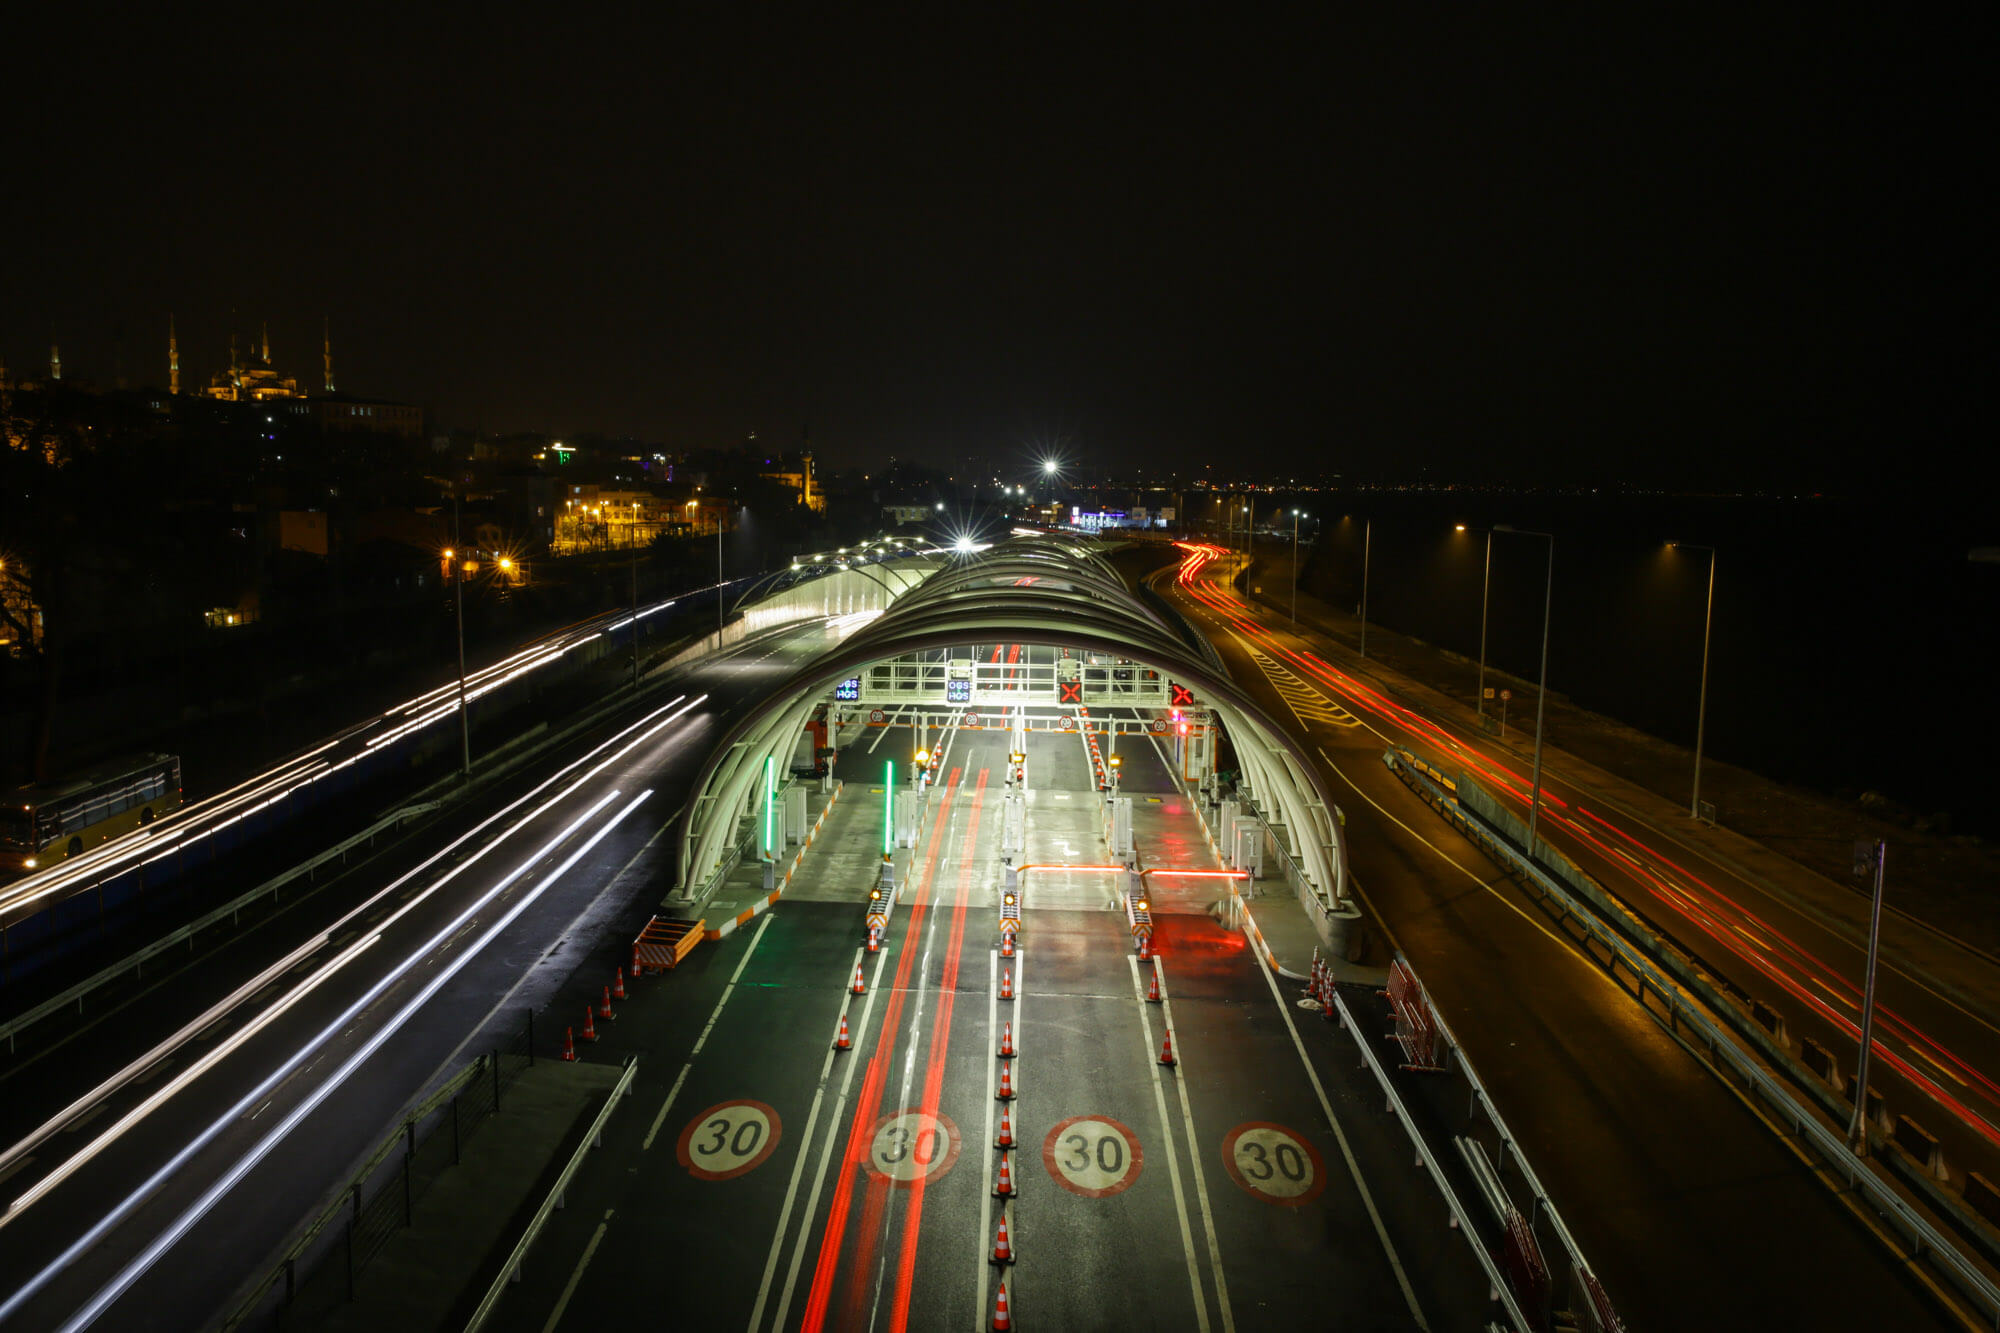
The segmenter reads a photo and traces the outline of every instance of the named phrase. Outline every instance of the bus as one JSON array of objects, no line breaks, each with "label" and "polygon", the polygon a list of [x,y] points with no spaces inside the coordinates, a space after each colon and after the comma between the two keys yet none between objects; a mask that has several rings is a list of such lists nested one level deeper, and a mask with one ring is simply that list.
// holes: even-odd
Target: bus
[{"label": "bus", "polygon": [[22,786],[0,808],[0,870],[32,873],[148,824],[182,804],[181,765],[177,755],[148,754],[97,767],[65,782]]}]

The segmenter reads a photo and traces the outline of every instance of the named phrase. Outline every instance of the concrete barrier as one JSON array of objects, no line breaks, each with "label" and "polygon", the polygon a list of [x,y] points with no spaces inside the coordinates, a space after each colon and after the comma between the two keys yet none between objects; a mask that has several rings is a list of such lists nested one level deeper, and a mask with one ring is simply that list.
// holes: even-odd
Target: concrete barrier
[{"label": "concrete barrier", "polygon": [[1923,1167],[1926,1172],[1940,1180],[1947,1179],[1948,1175],[1941,1146],[1938,1140],[1908,1115],[1898,1115],[1895,1120],[1891,1137],[1895,1145]]}]

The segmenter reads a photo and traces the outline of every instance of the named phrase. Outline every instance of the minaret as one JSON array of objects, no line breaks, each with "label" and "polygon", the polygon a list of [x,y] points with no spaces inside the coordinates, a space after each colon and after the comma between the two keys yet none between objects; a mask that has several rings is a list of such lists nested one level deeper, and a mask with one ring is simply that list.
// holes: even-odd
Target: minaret
[{"label": "minaret", "polygon": [[330,344],[330,321],[323,316],[323,354],[324,376],[324,392],[332,395],[335,391],[335,382],[333,374]]},{"label": "minaret", "polygon": [[174,318],[170,312],[169,333],[169,369],[170,395],[179,396],[180,371],[178,358],[177,339]]},{"label": "minaret", "polygon": [[58,345],[52,339],[50,364],[52,381],[60,381],[62,377],[61,362]]},{"label": "minaret", "polygon": [[232,389],[232,400],[240,400],[240,393],[242,386],[242,378],[236,334],[232,331],[230,347],[230,382]]},{"label": "minaret", "polygon": [[268,322],[264,321],[261,326],[261,361],[268,368],[271,362],[271,357],[268,333]]}]

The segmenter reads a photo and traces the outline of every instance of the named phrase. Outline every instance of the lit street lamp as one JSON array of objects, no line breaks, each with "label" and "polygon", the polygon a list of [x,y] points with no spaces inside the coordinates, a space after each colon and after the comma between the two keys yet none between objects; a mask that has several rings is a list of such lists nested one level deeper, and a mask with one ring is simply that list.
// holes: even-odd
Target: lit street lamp
[{"label": "lit street lamp", "polygon": [[1552,607],[1553,554],[1554,536],[1550,533],[1518,529],[1506,524],[1495,524],[1494,531],[1539,537],[1548,541],[1547,572],[1541,657],[1540,680],[1538,688],[1535,739],[1533,754],[1530,811],[1526,852],[1532,858],[1535,854],[1535,841],[1537,831],[1540,799],[1550,620]]},{"label": "lit street lamp", "polygon": [[1294,507],[1292,514],[1294,521],[1294,543],[1292,569],[1291,608],[1290,620],[1295,628],[1297,622],[1296,611],[1299,565],[1299,522],[1302,512]]},{"label": "lit street lamp", "polygon": [[1719,552],[1712,546],[1669,539],[1668,544],[1671,548],[1705,550],[1710,554],[1706,599],[1693,780],[1690,810],[1691,817],[1700,818],[1700,799],[1699,795],[1705,734],[1705,710],[1709,668],[1715,572]]},{"label": "lit street lamp", "polygon": [[[1481,610],[1476,694],[1477,716],[1484,718],[1484,701],[1486,694],[1483,682],[1485,673],[1488,617],[1488,600],[1490,589],[1492,530],[1482,530],[1485,534],[1484,570],[1482,580]],[[1466,524],[1457,524],[1456,531],[1462,534],[1468,530]]]},{"label": "lit street lamp", "polygon": [[1372,517],[1364,520],[1364,559],[1363,580],[1361,588],[1359,650],[1359,656],[1366,658],[1367,605],[1370,574],[1370,562],[1372,550]]}]

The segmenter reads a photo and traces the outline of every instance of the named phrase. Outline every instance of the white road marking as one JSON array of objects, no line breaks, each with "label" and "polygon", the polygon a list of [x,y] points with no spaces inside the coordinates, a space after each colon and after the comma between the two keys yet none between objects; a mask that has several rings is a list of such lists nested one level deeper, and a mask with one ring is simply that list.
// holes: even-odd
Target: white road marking
[{"label": "white road marking", "polygon": [[[1153,1088],[1161,1134],[1167,1148],[1166,1157],[1195,1307],[1198,1328],[1206,1333],[1210,1325],[1180,1170],[1169,1124],[1161,1067],[1157,1065],[1150,1020],[1138,971],[1136,955],[1128,955],[1135,997],[1140,1013],[1143,1058],[1153,1067]],[[1190,1140],[1190,1154],[1199,1152],[1199,1146]]]},{"label": "white road marking", "polygon": [[[846,1106],[852,1078],[861,1061],[857,1045],[846,1064],[803,1217],[772,1326],[783,1329],[811,1232],[811,1221],[816,1212]],[[776,1260],[789,1224],[790,1211],[812,1131],[812,1119],[817,1113],[825,1084],[824,1074],[808,1122],[805,1136],[801,1138],[799,1154],[759,1290],[759,1296],[749,1327],[755,1333],[774,1277]],[[865,1034],[874,1003],[880,991],[881,975],[891,951],[886,945],[877,956],[876,968],[862,1012],[860,1029]]]},{"label": "white road marking", "polygon": [[642,1142],[642,1151],[649,1151],[697,1057],[708,1038],[748,964],[771,918],[766,915],[761,918],[759,925],[688,1057]]},{"label": "white road marking", "polygon": [[1289,1009],[1270,971],[1260,966],[1256,970],[1264,977],[1331,1130],[1340,1148],[1344,1161],[1406,1300],[1414,1322],[1418,1328],[1428,1330],[1428,1325],[1395,1247],[1388,1236],[1382,1219],[1343,1130],[1334,1113],[1322,1083],[1298,1034]]},{"label": "white road marking", "polygon": [[613,1215],[613,1210],[606,1210],[604,1217],[594,1231],[566,1283],[548,1319],[543,1327],[543,1333],[553,1333],[559,1325],[589,1263],[607,1231],[609,1221]]},{"label": "white road marking", "polygon": [[[1234,1327],[1220,1251],[1202,1164],[1201,1140],[1195,1127],[1185,1078],[1177,1074],[1174,1080],[1178,1092],[1184,1126],[1189,1146],[1198,1203],[1207,1237],[1222,1323],[1225,1333],[1233,1333]],[[1170,1038],[1176,1035],[1164,966],[1155,958],[1154,965],[1158,973],[1162,1004],[1163,1024]],[[1136,988],[1138,981],[1137,958],[1129,955]],[[1177,1060],[1182,1056],[1176,1039],[1175,1046]]]}]

